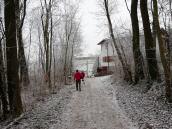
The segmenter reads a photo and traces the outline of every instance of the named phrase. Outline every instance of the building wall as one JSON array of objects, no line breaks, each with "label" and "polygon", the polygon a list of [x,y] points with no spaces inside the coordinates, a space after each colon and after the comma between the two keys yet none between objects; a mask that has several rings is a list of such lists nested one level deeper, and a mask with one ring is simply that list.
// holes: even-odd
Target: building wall
[{"label": "building wall", "polygon": [[74,61],[74,71],[78,69],[79,71],[83,71],[87,74],[85,75],[91,76],[93,73],[93,68],[94,64],[96,61],[97,57],[84,57],[82,58],[75,58]]},{"label": "building wall", "polygon": [[[108,39],[108,41],[102,44],[101,45],[101,54],[99,59],[100,65],[101,66],[108,66],[108,62],[105,62],[103,59],[103,58],[108,56],[113,57],[114,57],[115,54],[116,56],[116,51],[114,50],[112,42],[111,43]],[[109,62],[109,66],[114,66],[114,63],[113,62]]]}]

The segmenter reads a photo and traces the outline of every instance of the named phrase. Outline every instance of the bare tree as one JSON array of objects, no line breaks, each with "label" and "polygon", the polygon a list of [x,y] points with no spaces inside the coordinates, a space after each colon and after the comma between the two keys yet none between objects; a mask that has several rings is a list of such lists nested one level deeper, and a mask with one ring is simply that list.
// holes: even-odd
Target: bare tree
[{"label": "bare tree", "polygon": [[143,59],[140,49],[140,44],[139,29],[138,16],[137,14],[138,0],[132,0],[131,3],[131,20],[132,24],[133,38],[133,51],[135,66],[135,73],[134,78],[136,84],[139,80],[144,78],[143,65]]},{"label": "bare tree", "polygon": [[158,39],[160,52],[161,61],[163,66],[165,76],[166,88],[165,87],[166,91],[166,94],[165,94],[168,101],[168,102],[172,102],[171,93],[171,89],[172,85],[171,80],[172,79],[171,76],[170,67],[170,63],[168,61],[168,57],[166,55],[170,54],[165,50],[165,45],[163,44],[165,44],[163,40],[163,37],[161,36],[167,36],[165,35],[162,33],[161,33],[159,21],[158,8],[157,4],[157,0],[153,0],[154,13],[155,25]]},{"label": "bare tree", "polygon": [[7,63],[7,69],[8,87],[8,93],[10,109],[11,112],[13,117],[16,117],[20,115],[23,111],[21,98],[20,91],[21,93],[20,88],[19,81],[18,68],[19,64],[17,54],[17,47],[16,30],[16,18],[15,14],[16,10],[15,9],[15,5],[14,1],[9,0],[5,0],[5,27],[6,45]]},{"label": "bare tree", "polygon": [[44,0],[44,2],[43,4],[41,0],[40,0],[42,9],[41,19],[42,25],[43,35],[44,43],[43,47],[44,45],[45,59],[45,64],[43,64],[43,66],[45,70],[45,81],[48,82],[48,87],[51,88],[51,69],[52,53],[52,0],[49,0],[49,2],[46,0]]},{"label": "bare tree", "polygon": [[5,62],[3,57],[2,42],[4,40],[5,36],[5,31],[3,25],[2,19],[0,17],[0,98],[2,102],[3,117],[6,118],[6,116],[8,112],[8,104],[6,91],[7,87],[6,81],[4,80],[6,80],[5,71],[4,62]]},{"label": "bare tree", "polygon": [[153,39],[150,26],[150,22],[148,13],[147,0],[141,0],[140,3],[140,7],[141,13],[143,24],[144,29],[145,45],[146,56],[148,68],[148,71],[150,75],[150,79],[153,80],[157,80],[158,78],[158,67],[156,57],[156,50],[154,42],[153,44]]},{"label": "bare tree", "polygon": [[111,22],[110,14],[111,10],[109,8],[109,0],[104,0],[103,4],[104,4],[106,16],[108,21],[109,30],[110,36],[111,37],[115,47],[118,57],[122,65],[123,70],[124,74],[124,78],[127,82],[128,81],[132,82],[132,77],[130,68],[128,63],[126,62],[128,61],[124,61],[122,53],[121,54],[120,50],[117,45],[114,34],[113,29],[112,20]]},{"label": "bare tree", "polygon": [[[65,9],[63,21],[64,23],[64,40],[63,38],[64,45],[63,43],[64,47],[64,83],[67,84],[67,75],[70,74],[71,74],[71,62],[73,59],[74,54],[72,52],[75,46],[75,43],[74,43],[78,35],[74,34],[77,33],[78,33],[79,27],[79,25],[77,29],[76,19],[75,21],[76,17],[76,15],[78,10],[78,6],[76,4],[75,6],[71,4],[67,4],[69,5],[64,5],[66,6]],[[74,9],[73,10],[73,11],[70,10]],[[64,4],[66,4],[65,2]]]},{"label": "bare tree", "polygon": [[72,49],[71,52],[70,67],[69,66],[70,70],[70,75],[72,75],[73,67],[73,60],[75,52],[74,53],[75,50],[74,49],[78,46],[76,46],[78,42],[81,42],[80,39],[77,38],[80,38],[80,32],[79,31],[80,27],[80,23],[76,26],[75,27],[75,31],[73,32],[74,34],[73,35],[73,39],[71,49]]},{"label": "bare tree", "polygon": [[18,0],[15,1],[16,12],[16,16],[17,30],[18,46],[19,47],[18,52],[19,63],[20,73],[20,82],[23,82],[23,85],[28,85],[29,83],[29,79],[28,66],[26,61],[25,52],[23,38],[22,30],[26,14],[26,8],[27,0],[22,0],[24,1]]}]

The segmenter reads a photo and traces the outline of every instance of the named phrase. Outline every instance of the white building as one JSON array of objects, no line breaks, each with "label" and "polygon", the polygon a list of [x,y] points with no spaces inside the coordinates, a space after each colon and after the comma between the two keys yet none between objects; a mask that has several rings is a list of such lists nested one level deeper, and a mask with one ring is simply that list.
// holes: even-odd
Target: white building
[{"label": "white building", "polygon": [[103,40],[97,44],[101,46],[101,53],[97,60],[97,72],[104,75],[105,74],[111,74],[113,72],[114,66],[114,64],[115,66],[114,61],[116,57],[116,52],[114,48],[114,46],[111,40],[109,39],[105,39]]},{"label": "white building", "polygon": [[93,66],[96,60],[96,57],[78,57],[74,59],[73,66],[74,64],[74,69],[72,70],[76,71],[74,70],[84,71],[86,75],[87,76],[91,76],[93,73]]}]

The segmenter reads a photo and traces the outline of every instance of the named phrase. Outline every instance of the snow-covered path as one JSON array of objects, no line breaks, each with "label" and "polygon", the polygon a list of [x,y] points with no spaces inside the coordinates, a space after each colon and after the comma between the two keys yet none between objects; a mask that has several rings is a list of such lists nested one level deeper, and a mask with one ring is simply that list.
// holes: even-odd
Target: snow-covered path
[{"label": "snow-covered path", "polygon": [[114,92],[112,89],[111,85],[105,85],[104,86],[103,81],[105,78],[100,77],[102,78],[94,78],[86,80],[86,85],[82,85],[82,91],[80,92],[75,92],[72,97],[71,102],[68,104],[67,109],[62,115],[62,120],[61,125],[55,125],[50,129],[134,129],[131,124],[128,120],[123,114],[119,107],[118,106]]},{"label": "snow-covered path", "polygon": [[23,117],[12,125],[7,128],[4,128],[0,126],[0,128],[7,129],[136,129],[132,125],[132,123],[127,119],[122,111],[119,107],[116,99],[116,95],[114,90],[108,81],[108,77],[101,77],[97,78],[91,78],[86,80],[86,84],[82,86],[82,91],[80,92],[75,90],[75,85],[67,86],[58,93],[51,96],[43,101],[38,102],[31,111],[25,113]]}]

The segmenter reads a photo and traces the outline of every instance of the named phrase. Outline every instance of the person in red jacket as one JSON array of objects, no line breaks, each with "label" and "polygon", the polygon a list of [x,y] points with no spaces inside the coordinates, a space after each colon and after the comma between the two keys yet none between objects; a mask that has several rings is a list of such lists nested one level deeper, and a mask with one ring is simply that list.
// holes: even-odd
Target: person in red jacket
[{"label": "person in red jacket", "polygon": [[82,76],[80,72],[77,70],[76,71],[74,75],[74,79],[76,82],[76,90],[79,91],[77,90],[81,91],[81,80]]}]

